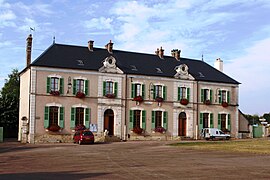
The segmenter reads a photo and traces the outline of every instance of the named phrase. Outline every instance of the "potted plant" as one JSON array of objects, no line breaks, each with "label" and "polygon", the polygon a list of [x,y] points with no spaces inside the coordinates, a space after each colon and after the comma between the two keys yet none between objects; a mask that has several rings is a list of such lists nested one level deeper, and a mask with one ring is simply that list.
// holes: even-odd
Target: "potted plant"
[{"label": "potted plant", "polygon": [[77,92],[76,95],[77,98],[84,98],[85,96],[86,95],[82,92]]},{"label": "potted plant", "polygon": [[51,90],[50,93],[51,95],[55,96],[59,96],[60,94],[60,92],[59,91],[55,91]]},{"label": "potted plant", "polygon": [[86,128],[83,124],[79,124],[75,127],[75,131],[81,131],[86,129]]},{"label": "potted plant", "polygon": [[137,96],[133,98],[133,100],[138,102],[142,102],[143,100],[142,96]]},{"label": "potted plant", "polygon": [[181,104],[183,105],[187,105],[189,103],[188,99],[184,98],[183,97],[180,101]]},{"label": "potted plant", "polygon": [[204,104],[209,105],[211,104],[211,101],[208,99],[204,101]]},{"label": "potted plant", "polygon": [[113,94],[106,94],[105,96],[108,98],[115,98],[115,95]]},{"label": "potted plant", "polygon": [[155,100],[158,102],[163,102],[164,99],[163,98],[158,96],[158,98],[157,96]]},{"label": "potted plant", "polygon": [[49,126],[48,129],[48,130],[53,132],[57,132],[62,128],[56,124],[53,124]]},{"label": "potted plant", "polygon": [[160,133],[165,133],[166,129],[160,126],[159,126],[155,128],[154,131]]},{"label": "potted plant", "polygon": [[222,102],[222,106],[224,107],[228,107],[228,103],[226,102]]},{"label": "potted plant", "polygon": [[139,127],[138,127],[134,127],[132,130],[133,132],[140,135],[141,133],[142,135],[143,129]]}]

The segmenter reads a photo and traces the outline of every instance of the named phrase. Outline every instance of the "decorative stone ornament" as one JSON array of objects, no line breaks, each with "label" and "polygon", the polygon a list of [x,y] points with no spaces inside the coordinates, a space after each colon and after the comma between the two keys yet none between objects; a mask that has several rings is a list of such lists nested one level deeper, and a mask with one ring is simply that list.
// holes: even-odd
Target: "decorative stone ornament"
[{"label": "decorative stone ornament", "polygon": [[106,58],[103,61],[103,65],[99,70],[99,72],[112,73],[124,74],[123,73],[123,71],[117,67],[116,63],[116,59],[112,56],[110,56]]},{"label": "decorative stone ornament", "polygon": [[194,80],[194,78],[190,75],[188,71],[189,69],[189,67],[185,64],[180,64],[180,65],[175,67],[176,74],[173,76],[176,78],[183,79],[187,79]]}]

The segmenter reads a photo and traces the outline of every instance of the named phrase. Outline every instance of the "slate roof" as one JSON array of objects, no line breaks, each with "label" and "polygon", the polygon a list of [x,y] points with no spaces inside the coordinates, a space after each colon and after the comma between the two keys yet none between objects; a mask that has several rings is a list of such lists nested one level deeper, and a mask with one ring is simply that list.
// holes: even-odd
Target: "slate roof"
[{"label": "slate roof", "polygon": [[[186,64],[189,69],[189,73],[198,81],[202,81],[215,82],[235,84],[240,84],[240,83],[221,72],[209,65],[205,62],[198,60],[190,59],[181,57],[180,61],[177,61],[174,57],[168,56],[164,56],[164,59],[159,58],[156,54],[149,54],[116,50],[113,50],[113,54],[109,54],[106,49],[98,48],[94,48],[92,53],[89,51],[87,47],[68,45],[56,44],[52,44],[49,48],[40,55],[35,61],[31,63],[31,66],[36,66],[51,67],[62,68],[77,69],[98,71],[103,65],[103,60],[107,57],[111,55],[116,59],[116,65],[126,74],[131,74],[152,76],[169,77],[174,78],[175,73],[176,75],[175,67],[181,64]],[[163,73],[158,72],[156,68],[159,68]]]}]

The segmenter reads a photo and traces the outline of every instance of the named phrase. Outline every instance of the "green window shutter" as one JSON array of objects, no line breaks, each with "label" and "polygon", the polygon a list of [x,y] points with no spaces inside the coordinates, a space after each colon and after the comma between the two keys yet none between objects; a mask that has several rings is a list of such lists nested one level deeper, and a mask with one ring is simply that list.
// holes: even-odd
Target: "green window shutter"
[{"label": "green window shutter", "polygon": [[89,108],[85,108],[85,127],[88,128],[90,127],[90,109]]},{"label": "green window shutter", "polygon": [[178,87],[178,96],[177,100],[180,101],[181,95],[181,87]]},{"label": "green window shutter", "polygon": [[219,95],[218,93],[219,97],[219,104],[223,103],[220,101],[222,101],[222,97],[221,90],[219,90]]},{"label": "green window shutter", "polygon": [[142,97],[144,100],[145,96],[145,86],[146,85],[142,84]]},{"label": "green window shutter", "polygon": [[48,93],[50,93],[51,87],[50,88],[51,82],[51,78],[49,77],[47,77],[47,84],[46,88],[47,86],[46,91]]},{"label": "green window shutter", "polygon": [[199,126],[199,130],[200,132],[203,128],[203,113],[200,113],[200,117]]},{"label": "green window shutter", "polygon": [[204,102],[204,89],[201,89],[201,102]]},{"label": "green window shutter", "polygon": [[210,128],[214,128],[213,117],[213,113],[210,113]]},{"label": "green window shutter", "polygon": [[71,129],[75,128],[75,108],[71,108],[71,116],[70,121],[71,119],[70,123],[70,127]]},{"label": "green window shutter", "polygon": [[153,85],[153,99],[157,98],[156,97],[156,87],[157,86]]},{"label": "green window shutter", "polygon": [[164,127],[167,131],[168,125],[168,115],[167,111],[164,111],[163,114],[163,129]]},{"label": "green window shutter", "polygon": [[218,129],[221,129],[221,114],[218,114]]},{"label": "green window shutter", "polygon": [[167,86],[163,86],[163,99],[166,100],[167,100]]},{"label": "green window shutter", "polygon": [[152,111],[152,129],[155,129],[155,111]]},{"label": "green window shutter", "polygon": [[49,126],[49,107],[47,106],[45,106],[44,115],[44,128],[48,128]]},{"label": "green window shutter", "polygon": [[64,107],[60,107],[60,113],[59,126],[62,128],[64,128]]},{"label": "green window shutter", "polygon": [[103,81],[103,96],[107,95],[106,94],[106,81]]},{"label": "green window shutter", "polygon": [[210,90],[210,102],[212,102],[213,96],[213,92],[214,91]]},{"label": "green window shutter", "polygon": [[76,95],[77,91],[76,88],[77,84],[76,83],[76,79],[73,79],[73,95]]},{"label": "green window shutter", "polygon": [[190,88],[187,88],[187,99],[190,103]]},{"label": "green window shutter", "polygon": [[142,129],[144,129],[145,131],[146,127],[146,112],[144,109],[142,112]]},{"label": "green window shutter", "polygon": [[228,130],[231,131],[231,116],[232,115],[228,114]]},{"label": "green window shutter", "polygon": [[230,103],[230,91],[227,91],[227,103]]},{"label": "green window shutter", "polygon": [[117,97],[118,89],[118,82],[115,82],[114,85],[114,93],[115,97]]},{"label": "green window shutter", "polygon": [[135,96],[135,84],[132,84],[131,87],[131,98],[134,98]]},{"label": "green window shutter", "polygon": [[85,92],[85,95],[88,96],[89,94],[89,80],[85,80],[85,90],[84,88]]},{"label": "green window shutter", "polygon": [[60,89],[59,90],[60,94],[64,94],[64,79],[62,78],[60,78]]},{"label": "green window shutter", "polygon": [[129,125],[129,129],[132,130],[133,128],[134,112],[133,110],[130,110],[130,116]]}]

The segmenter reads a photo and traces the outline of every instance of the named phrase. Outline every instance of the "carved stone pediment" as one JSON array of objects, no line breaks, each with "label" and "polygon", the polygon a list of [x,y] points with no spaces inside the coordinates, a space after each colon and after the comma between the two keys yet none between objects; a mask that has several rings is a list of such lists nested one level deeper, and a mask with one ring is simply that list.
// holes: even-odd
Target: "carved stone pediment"
[{"label": "carved stone pediment", "polygon": [[123,73],[123,71],[117,67],[116,63],[116,59],[112,56],[108,56],[110,57],[105,58],[103,62],[103,66],[99,69],[99,72],[114,73],[124,74]]},{"label": "carved stone pediment", "polygon": [[189,69],[187,65],[186,64],[182,64],[180,65],[175,67],[176,74],[173,76],[176,78],[183,79],[187,79],[194,80],[194,78],[189,74],[188,69]]}]

